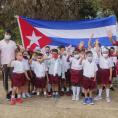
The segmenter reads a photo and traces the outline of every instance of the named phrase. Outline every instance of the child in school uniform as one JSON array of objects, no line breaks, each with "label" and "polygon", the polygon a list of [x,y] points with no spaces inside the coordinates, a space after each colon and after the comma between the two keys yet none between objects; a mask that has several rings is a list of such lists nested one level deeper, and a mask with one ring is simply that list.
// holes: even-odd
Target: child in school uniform
[{"label": "child in school uniform", "polygon": [[70,62],[67,61],[68,55],[68,53],[65,47],[66,46],[60,46],[59,49],[60,58],[62,62],[62,71],[61,82],[60,85],[61,83],[60,87],[62,96],[64,93],[69,93],[69,89],[70,91],[69,87],[70,81],[69,72],[70,66]]},{"label": "child in school uniform", "polygon": [[72,96],[72,100],[74,100],[78,101],[79,100],[80,88],[82,81],[82,66],[81,62],[82,60],[79,53],[77,53],[79,52],[75,50],[74,52],[74,56],[69,58],[69,60],[71,64],[70,77],[71,81],[72,91],[73,95]]},{"label": "child in school uniform", "polygon": [[[24,51],[23,54],[23,61],[25,68],[26,71],[29,77],[31,78],[31,73],[30,69],[29,58],[30,58],[27,51]],[[24,98],[24,99],[28,97],[30,98],[31,97],[30,92],[30,82],[29,79],[28,81],[26,77],[26,85],[24,86],[24,90],[22,94],[22,98]]]},{"label": "child in school uniform", "polygon": [[112,71],[113,63],[111,59],[109,57],[109,52],[107,48],[103,48],[102,51],[102,56],[101,54],[99,60],[100,72],[100,76],[101,76],[98,81],[99,81],[99,92],[97,97],[95,97],[95,100],[101,100],[102,98],[102,91],[103,89],[101,88],[105,87],[106,91],[106,101],[109,102],[111,101],[110,96],[110,86],[112,79]]},{"label": "child in school uniform", "polygon": [[43,95],[46,96],[47,95],[46,90],[47,79],[46,78],[47,72],[46,74],[47,71],[45,63],[43,58],[43,54],[41,53],[40,52],[37,56],[37,60],[32,63],[31,66],[33,67],[36,78],[35,83],[35,85],[38,97],[41,93],[42,91],[43,93]]},{"label": "child in school uniform", "polygon": [[[111,47],[109,50],[110,55],[109,53],[109,55],[113,63],[112,72],[112,82],[113,82],[113,81],[117,76],[116,70],[117,56],[116,51],[114,47]],[[110,89],[110,90],[114,91],[113,83],[112,84],[111,82]]]},{"label": "child in school uniform", "polygon": [[60,78],[62,74],[62,62],[59,56],[58,51],[57,49],[52,49],[52,58],[50,59],[49,72],[49,83],[51,84],[52,88],[52,94],[54,98],[60,97],[59,96],[59,90]]},{"label": "child in school uniform", "polygon": [[94,104],[93,99],[93,95],[92,94],[94,87],[95,89],[96,74],[96,73],[98,69],[96,64],[93,59],[93,55],[91,51],[87,51],[86,54],[86,59],[82,61],[83,71],[83,80],[82,85],[84,89],[85,99],[84,97],[83,104]]},{"label": "child in school uniform", "polygon": [[[22,89],[22,88],[26,83],[25,79],[26,77],[29,81],[29,78],[25,69],[25,67],[22,61],[23,60],[23,56],[21,52],[17,52],[16,56],[16,60],[12,61],[11,63],[11,67],[13,67],[12,80],[12,84],[13,86],[11,99],[10,103],[11,105],[15,105],[17,103],[22,103],[23,101],[21,97]],[[17,99],[15,98],[15,94],[17,94]]]},{"label": "child in school uniform", "polygon": [[[47,70],[47,74],[49,74],[48,69],[49,71],[49,61],[51,57],[51,51],[49,46],[47,46],[44,48],[44,52],[42,49],[43,55],[44,53],[45,62]],[[51,84],[47,81],[47,93],[48,95],[46,96],[51,97],[52,95]]]}]

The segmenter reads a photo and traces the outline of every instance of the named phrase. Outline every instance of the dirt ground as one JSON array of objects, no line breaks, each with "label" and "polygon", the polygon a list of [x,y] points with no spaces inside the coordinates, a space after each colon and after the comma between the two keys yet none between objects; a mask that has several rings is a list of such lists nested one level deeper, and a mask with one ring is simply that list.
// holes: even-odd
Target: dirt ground
[{"label": "dirt ground", "polygon": [[46,98],[34,96],[33,98],[26,99],[23,104],[19,105],[11,106],[7,100],[5,100],[5,93],[3,89],[2,82],[1,80],[0,83],[0,118],[118,118],[118,88],[116,88],[114,92],[111,92],[112,100],[112,102],[107,104],[105,100],[100,101],[95,103],[95,105],[83,105],[82,102],[82,97],[81,100],[79,102],[71,101],[71,97],[64,96],[62,97],[56,102],[51,98]]}]

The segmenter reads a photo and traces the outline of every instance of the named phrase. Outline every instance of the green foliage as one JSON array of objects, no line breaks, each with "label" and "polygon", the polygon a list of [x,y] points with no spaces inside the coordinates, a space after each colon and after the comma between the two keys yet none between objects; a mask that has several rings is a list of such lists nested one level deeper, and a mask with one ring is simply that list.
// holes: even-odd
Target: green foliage
[{"label": "green foliage", "polygon": [[16,40],[16,42],[21,43],[21,39],[17,22],[16,18],[14,18],[14,15],[18,15],[25,16],[33,18],[51,20],[72,20],[89,19],[99,17],[103,17],[108,16],[112,14],[116,14],[114,15],[118,16],[118,0],[0,0],[0,39],[3,39],[4,29],[8,28],[12,29],[13,35],[13,40]]}]

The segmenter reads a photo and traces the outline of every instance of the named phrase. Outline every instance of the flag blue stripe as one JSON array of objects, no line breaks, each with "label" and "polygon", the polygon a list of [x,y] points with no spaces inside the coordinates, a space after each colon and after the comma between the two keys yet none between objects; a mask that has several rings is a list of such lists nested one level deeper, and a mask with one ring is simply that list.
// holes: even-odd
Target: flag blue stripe
[{"label": "flag blue stripe", "polygon": [[113,25],[116,25],[116,18],[115,16],[112,16],[108,17],[100,19],[87,20],[79,21],[53,21],[43,20],[39,20],[23,17],[22,18],[24,19],[33,26],[36,27],[43,28],[54,29],[58,29],[56,30],[61,29],[66,30],[81,29],[88,29],[102,27]]},{"label": "flag blue stripe", "polygon": [[[52,37],[54,38],[50,37],[52,39],[52,43],[49,45],[53,45],[60,46],[60,45],[69,46],[71,43],[72,46],[76,46],[82,41],[84,41],[86,48],[88,45],[88,40],[90,39],[68,39],[60,38],[56,38]],[[109,41],[108,37],[101,37],[98,39],[101,45],[107,46],[111,46],[113,44]],[[96,39],[97,38],[93,38],[91,42],[92,42],[93,45],[94,43]],[[113,36],[113,39],[116,39],[116,36]]]}]

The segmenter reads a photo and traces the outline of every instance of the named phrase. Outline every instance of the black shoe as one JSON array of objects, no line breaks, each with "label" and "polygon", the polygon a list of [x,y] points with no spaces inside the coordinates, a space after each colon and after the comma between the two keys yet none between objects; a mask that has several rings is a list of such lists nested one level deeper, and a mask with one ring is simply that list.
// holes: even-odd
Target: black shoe
[{"label": "black shoe", "polygon": [[11,95],[7,94],[6,97],[7,100],[9,101],[11,99]]},{"label": "black shoe", "polygon": [[115,91],[114,87],[110,87],[110,90]]}]

